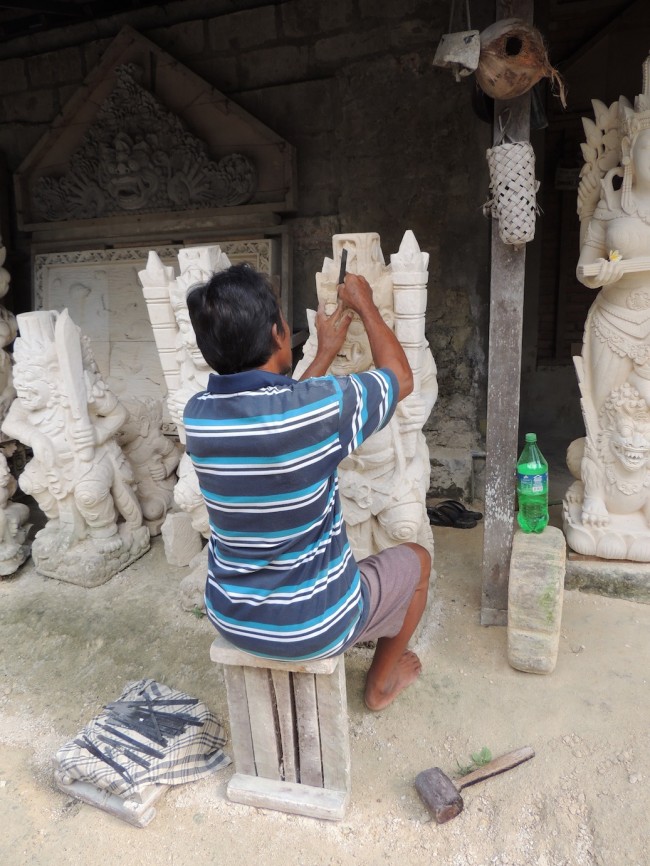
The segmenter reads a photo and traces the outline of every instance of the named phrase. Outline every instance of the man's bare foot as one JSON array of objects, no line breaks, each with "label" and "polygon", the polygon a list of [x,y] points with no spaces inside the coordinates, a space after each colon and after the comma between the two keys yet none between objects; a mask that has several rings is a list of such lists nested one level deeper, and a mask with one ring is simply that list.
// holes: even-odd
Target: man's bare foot
[{"label": "man's bare foot", "polygon": [[395,666],[391,675],[382,688],[367,681],[364,697],[365,704],[371,711],[378,711],[384,709],[396,698],[398,694],[414,682],[419,676],[422,669],[422,665],[418,657],[414,652],[407,650],[402,655]]}]

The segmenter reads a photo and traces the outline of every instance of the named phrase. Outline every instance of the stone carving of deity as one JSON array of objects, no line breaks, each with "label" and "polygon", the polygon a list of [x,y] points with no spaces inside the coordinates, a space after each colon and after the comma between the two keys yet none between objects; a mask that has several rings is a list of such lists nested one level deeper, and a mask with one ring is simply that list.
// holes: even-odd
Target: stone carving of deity
[{"label": "stone carving of deity", "polygon": [[[12,343],[16,336],[17,330],[15,316],[8,310],[0,304],[0,427],[15,396],[15,390],[13,385],[12,358],[5,348]],[[4,267],[6,256],[6,250],[5,246],[0,246],[0,298],[4,297],[8,291],[11,277]]]},{"label": "stone carving of deity", "polygon": [[29,518],[29,508],[26,504],[10,501],[18,486],[10,472],[5,455],[0,450],[0,576],[4,577],[13,574],[27,558],[30,552],[30,546],[27,542],[27,538],[31,525],[27,522]]},{"label": "stone carving of deity", "polygon": [[[384,319],[394,330],[408,357],[414,376],[414,392],[399,404],[395,414],[387,426],[375,434],[339,465],[339,490],[350,543],[356,558],[362,558],[390,546],[408,541],[421,543],[433,554],[433,539],[426,508],[430,474],[429,450],[422,429],[436,401],[438,392],[436,366],[424,335],[428,271],[428,253],[422,253],[412,232],[406,231],[398,253],[392,255],[390,265],[385,265],[378,233],[368,233],[333,236],[333,257],[324,259],[322,272],[316,275],[317,296],[329,314],[337,304],[337,286],[342,250],[348,250],[346,271],[363,275],[372,287],[374,299]],[[350,324],[345,343],[329,371],[332,375],[345,375],[370,369],[373,363],[368,338],[359,317],[355,317]],[[294,374],[297,379],[314,358],[316,352],[315,311],[308,310],[310,336]]]},{"label": "stone carving of deity", "polygon": [[142,510],[145,524],[148,528],[151,536],[159,535],[167,512],[174,503],[174,489],[177,480],[176,471],[181,455],[180,450],[173,441],[162,433],[162,401],[154,398],[132,399],[124,404],[128,411],[127,419],[117,434],[117,439],[133,470],[136,483],[136,494]]},{"label": "stone carving of deity", "polygon": [[586,320],[582,356],[574,359],[579,379],[586,436],[570,444],[567,461],[576,480],[567,492],[564,505],[564,528],[569,546],[579,553],[609,559],[650,561],[650,256],[650,56],[643,65],[643,91],[632,106],[624,96],[609,107],[594,99],[595,122],[584,119],[587,140],[582,149],[585,157],[578,194],[578,211],[581,221],[581,248],[577,272],[578,279],[589,288],[599,289]]},{"label": "stone carving of deity", "polygon": [[20,334],[14,346],[14,383],[17,395],[3,424],[3,432],[30,447],[34,455],[19,478],[21,490],[33,497],[48,519],[47,525],[37,533],[32,546],[32,554],[37,571],[42,574],[86,586],[94,586],[106,581],[149,549],[149,530],[143,525],[142,512],[134,490],[135,482],[133,471],[116,440],[116,434],[126,421],[127,412],[102,379],[87,343],[65,309],[60,315],[53,311],[41,311],[22,314],[17,317]]},{"label": "stone carving of deity", "polygon": [[[195,285],[206,282],[214,273],[230,267],[230,261],[218,245],[181,248],[178,254],[179,276],[175,276],[173,267],[164,266],[156,252],[150,252],[146,269],[139,274],[167,387],[167,403],[170,415],[176,426],[181,443],[186,442],[182,417],[186,403],[194,394],[206,388],[211,371],[199,350],[189,316],[186,299],[189,290]],[[191,524],[191,531],[207,539],[210,534],[207,511],[194,469],[188,455],[183,453],[177,470],[178,478],[174,491],[174,502]],[[176,564],[188,565],[202,545],[186,531],[173,533],[175,538],[183,540],[174,545],[186,547],[187,553],[177,549],[173,554],[167,548],[172,545],[172,531],[167,521],[162,527],[168,558]],[[168,519],[178,522],[178,517],[170,515]]]}]

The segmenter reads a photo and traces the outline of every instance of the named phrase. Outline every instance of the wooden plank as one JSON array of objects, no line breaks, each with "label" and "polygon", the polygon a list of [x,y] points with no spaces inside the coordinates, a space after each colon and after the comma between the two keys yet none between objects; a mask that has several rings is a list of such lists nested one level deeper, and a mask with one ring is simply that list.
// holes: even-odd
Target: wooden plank
[{"label": "wooden plank", "polygon": [[271,674],[277,711],[281,753],[280,763],[281,767],[281,778],[286,781],[297,782],[297,731],[293,699],[293,693],[291,679],[292,675],[288,672],[273,670]]},{"label": "wooden plank", "polygon": [[[509,565],[514,525],[515,485],[515,471],[517,455],[525,269],[525,246],[517,251],[502,242],[498,233],[498,221],[492,223],[491,272],[486,456],[486,478],[481,619],[482,625],[506,625]],[[498,142],[500,135],[498,119],[504,111],[509,110],[508,133],[513,140],[528,140],[530,125],[530,92],[506,103],[495,99],[494,143]],[[496,18],[516,17],[528,22],[532,21],[533,0],[496,0]]]},{"label": "wooden plank", "polygon": [[299,770],[299,779],[302,784],[318,787],[323,787],[321,748],[315,678],[313,674],[294,673],[293,680],[298,736]]},{"label": "wooden plank", "polygon": [[280,661],[257,656],[239,650],[218,634],[212,643],[210,653],[211,660],[226,665],[237,665],[249,667],[253,667],[318,674],[323,673],[328,674],[333,672],[336,668],[338,657],[301,661]]},{"label": "wooden plank", "polygon": [[256,774],[269,779],[280,780],[280,755],[276,725],[276,714],[270,676],[270,671],[258,668],[246,667],[244,673],[248,702],[250,725],[252,737]]},{"label": "wooden plank", "polygon": [[350,794],[342,791],[333,791],[319,787],[287,782],[276,782],[272,780],[234,774],[227,787],[227,796],[231,801],[260,808],[266,808],[320,819],[339,820],[344,817]]},{"label": "wooden plank", "polygon": [[254,775],[256,773],[251,729],[247,695],[243,668],[234,666],[224,666],[224,674],[228,704],[231,738],[237,772]]},{"label": "wooden plank", "polygon": [[343,655],[341,656],[337,670],[330,676],[317,676],[316,681],[316,688],[321,745],[321,755],[323,775],[323,786],[331,790],[350,791],[351,766],[345,668]]}]

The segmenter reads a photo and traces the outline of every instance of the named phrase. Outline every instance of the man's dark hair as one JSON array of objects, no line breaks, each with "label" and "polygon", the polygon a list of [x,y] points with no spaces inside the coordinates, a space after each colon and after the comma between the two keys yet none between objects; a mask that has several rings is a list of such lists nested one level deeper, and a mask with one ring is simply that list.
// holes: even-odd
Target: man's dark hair
[{"label": "man's dark hair", "polygon": [[209,366],[216,372],[223,375],[235,373],[256,368],[265,365],[277,347],[271,328],[275,323],[279,335],[285,335],[280,306],[267,277],[247,264],[239,264],[214,274],[209,281],[190,290],[187,297],[189,315],[196,335],[197,345]]}]

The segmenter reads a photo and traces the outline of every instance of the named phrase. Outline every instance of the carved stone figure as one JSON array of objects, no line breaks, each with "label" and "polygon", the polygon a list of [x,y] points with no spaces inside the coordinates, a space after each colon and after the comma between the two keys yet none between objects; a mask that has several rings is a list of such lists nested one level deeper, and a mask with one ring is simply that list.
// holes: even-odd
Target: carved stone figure
[{"label": "carved stone figure", "polygon": [[93,123],[88,129],[66,172],[40,177],[33,188],[33,205],[37,218],[48,220],[89,219],[128,213],[169,211],[242,205],[252,197],[257,185],[256,169],[248,158],[238,153],[227,154],[217,162],[209,160],[204,143],[190,133],[181,120],[165,108],[153,94],[145,90],[138,82],[141,72],[133,63],[118,67],[115,87],[98,111]]},{"label": "carved stone figure", "polygon": [[582,246],[577,271],[578,280],[590,288],[600,288],[586,321],[582,357],[574,358],[578,375],[586,436],[569,446],[568,465],[578,480],[567,492],[564,509],[564,527],[569,545],[579,553],[613,559],[650,561],[650,479],[647,475],[648,453],[647,406],[650,402],[650,56],[643,65],[643,92],[637,96],[633,107],[623,96],[609,108],[594,99],[595,122],[584,120],[587,141],[583,148],[585,159],[578,196]]},{"label": "carved stone figure", "polygon": [[33,498],[49,520],[37,535],[31,548],[37,570],[44,575],[87,586],[103,583],[149,549],[149,531],[142,523],[142,513],[134,491],[135,479],[131,468],[114,437],[128,416],[125,409],[106,386],[100,375],[87,343],[65,310],[59,314],[53,311],[25,313],[17,317],[20,334],[14,349],[15,364],[14,379],[17,395],[2,427],[5,433],[30,447],[35,455],[19,478],[20,487]]},{"label": "carved stone figure", "polygon": [[[218,245],[181,248],[178,254],[180,274],[175,278],[173,267],[163,265],[155,251],[150,253],[146,268],[139,275],[147,305],[168,391],[167,402],[170,415],[176,426],[181,443],[185,443],[185,433],[182,421],[183,410],[190,397],[207,387],[210,370],[196,344],[196,339],[189,317],[186,299],[188,291],[195,285],[207,281],[213,273],[230,267],[230,261]],[[178,469],[178,479],[174,492],[175,505],[185,514],[193,529],[206,539],[210,534],[207,511],[194,469],[188,456],[183,453]],[[173,554],[174,561],[189,564],[196,554],[196,544],[190,543],[185,557],[180,550]],[[187,534],[178,532],[175,537],[188,539]],[[164,538],[166,530],[163,524],[162,531]],[[166,550],[169,542],[165,537]]]},{"label": "carved stone figure", "polygon": [[13,574],[27,558],[30,552],[30,546],[27,542],[27,538],[31,525],[27,522],[29,518],[29,507],[23,503],[12,502],[11,498],[16,492],[17,484],[10,472],[5,455],[0,450],[0,576],[7,576]]},{"label": "carved stone figure", "polygon": [[129,400],[125,405],[128,411],[127,419],[117,434],[117,440],[132,467],[136,483],[136,492],[143,514],[144,522],[152,536],[159,535],[168,510],[172,507],[174,500],[174,488],[177,480],[176,471],[181,455],[180,451],[172,440],[162,433],[162,402],[153,398]]},{"label": "carved stone figure", "polygon": [[[15,316],[3,306],[0,305],[0,427],[16,394],[13,384],[12,361],[10,354],[4,348],[12,343],[16,336],[17,330]],[[6,256],[6,250],[5,246],[0,246],[0,298],[4,297],[8,291],[11,277],[4,267]]]},{"label": "carved stone figure", "polygon": [[[333,236],[333,257],[325,259],[322,272],[316,275],[317,294],[327,313],[331,313],[337,303],[337,286],[342,250],[348,249],[347,271],[362,274],[371,285],[375,301],[384,319],[394,330],[405,350],[414,374],[414,392],[401,402],[389,424],[371,437],[339,465],[339,487],[343,512],[353,553],[358,559],[405,541],[419,542],[433,554],[433,538],[426,510],[426,502],[430,473],[429,451],[422,429],[437,399],[437,373],[435,363],[424,336],[429,254],[422,253],[412,232],[406,231],[398,254],[392,255],[390,267],[385,264],[378,234],[372,233]],[[369,342],[361,321],[356,316],[350,324],[346,340],[329,373],[344,375],[371,369],[372,359]],[[305,345],[303,357],[296,367],[294,376],[299,377],[315,356],[317,341],[314,325],[315,311],[308,311],[311,336]]]}]

